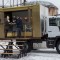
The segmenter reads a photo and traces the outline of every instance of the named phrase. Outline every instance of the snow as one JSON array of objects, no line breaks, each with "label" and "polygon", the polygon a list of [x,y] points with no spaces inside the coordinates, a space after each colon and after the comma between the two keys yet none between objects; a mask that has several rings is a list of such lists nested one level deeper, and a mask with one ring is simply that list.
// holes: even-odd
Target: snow
[{"label": "snow", "polygon": [[37,50],[34,50],[27,54],[27,56],[20,58],[16,59],[18,58],[0,58],[0,60],[60,60],[60,53],[59,55],[56,51],[56,49],[41,49]]},{"label": "snow", "polygon": [[[46,49],[48,48],[41,49],[43,48],[40,49],[31,51],[31,52],[27,54],[27,56],[20,58],[16,59],[18,58],[1,58],[0,56],[0,60],[60,60],[60,53],[59,55],[56,51],[56,49]],[[2,46],[2,44],[7,45],[8,45],[8,41],[7,43],[5,42],[1,42],[3,43],[0,43]],[[0,50],[0,54],[2,52],[3,53],[5,51]],[[13,45],[13,49],[17,49],[14,47]],[[2,48],[0,46],[0,48],[1,50]],[[17,52],[19,51],[15,51],[13,52]],[[6,46],[3,47],[6,48]],[[45,44],[44,42],[44,44],[43,47]],[[16,44],[15,42],[14,44]],[[38,43],[38,45],[39,45],[39,44]],[[34,44],[34,46],[35,46],[35,45]],[[36,47],[37,47],[37,46],[36,45]]]}]

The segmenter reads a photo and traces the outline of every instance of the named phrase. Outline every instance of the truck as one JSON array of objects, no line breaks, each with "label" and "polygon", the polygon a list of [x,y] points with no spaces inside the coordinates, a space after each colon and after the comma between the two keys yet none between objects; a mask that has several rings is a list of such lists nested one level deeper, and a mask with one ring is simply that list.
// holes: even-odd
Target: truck
[{"label": "truck", "polygon": [[[31,51],[33,48],[33,43],[42,43],[44,40],[46,42],[46,46],[49,48],[55,48],[55,46],[57,51],[60,55],[60,17],[58,16],[48,16],[48,8],[39,4],[35,4],[31,5],[25,5],[17,7],[2,8],[0,8],[0,37],[1,43],[3,41],[8,42],[6,41],[12,42],[16,42],[16,45],[21,45],[21,44],[25,45],[25,46],[27,50],[27,51]],[[12,18],[13,16],[17,17],[17,16],[21,17],[21,18],[23,22],[23,31],[21,31],[21,37],[17,37],[17,32],[12,30],[10,30],[7,32],[5,32],[5,27],[6,29],[5,23],[6,25],[5,21],[7,16],[11,17],[10,18],[10,23],[8,24],[12,25],[12,28],[15,29],[14,27],[16,27],[16,24],[12,22]],[[28,23],[27,23],[25,19],[27,19]],[[3,46],[2,43],[1,46]]]}]

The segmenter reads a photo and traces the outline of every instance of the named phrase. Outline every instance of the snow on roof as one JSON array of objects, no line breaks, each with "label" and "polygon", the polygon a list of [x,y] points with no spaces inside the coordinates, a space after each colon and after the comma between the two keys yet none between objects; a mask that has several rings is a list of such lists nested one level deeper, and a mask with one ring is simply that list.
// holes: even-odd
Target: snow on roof
[{"label": "snow on roof", "polygon": [[44,1],[40,1],[40,5],[41,4],[47,7],[53,7],[59,9],[52,3]]},{"label": "snow on roof", "polygon": [[53,7],[57,9],[58,9],[54,4],[46,1],[35,1],[31,2],[26,2],[26,5],[33,5],[37,4],[37,3],[47,7],[50,8],[48,7]]}]

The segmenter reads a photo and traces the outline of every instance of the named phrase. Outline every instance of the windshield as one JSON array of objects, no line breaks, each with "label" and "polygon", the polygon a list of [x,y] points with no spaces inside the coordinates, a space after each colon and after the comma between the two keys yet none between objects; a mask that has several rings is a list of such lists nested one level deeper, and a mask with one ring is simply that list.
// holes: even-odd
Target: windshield
[{"label": "windshield", "polygon": [[56,19],[57,18],[49,18],[49,26],[57,26]]}]

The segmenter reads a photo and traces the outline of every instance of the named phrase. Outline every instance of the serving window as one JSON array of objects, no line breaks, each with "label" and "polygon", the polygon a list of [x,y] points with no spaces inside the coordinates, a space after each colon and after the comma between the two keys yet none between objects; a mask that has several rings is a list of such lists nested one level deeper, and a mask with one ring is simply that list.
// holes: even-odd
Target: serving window
[{"label": "serving window", "polygon": [[[16,22],[13,22],[13,16],[15,16],[16,20],[18,16],[22,21],[22,26],[23,24],[21,34],[20,38],[21,37],[32,37],[32,12],[29,8],[29,10],[25,10],[17,11],[5,12],[4,14],[5,18],[5,22],[7,19],[6,19],[8,15],[9,17],[10,22],[8,23],[9,27],[7,32],[6,33],[5,31],[5,36],[8,37],[17,37],[18,33],[17,35],[17,26]],[[7,27],[6,25],[5,28]],[[5,24],[7,24],[6,22]],[[6,29],[4,30],[6,31]]]}]

